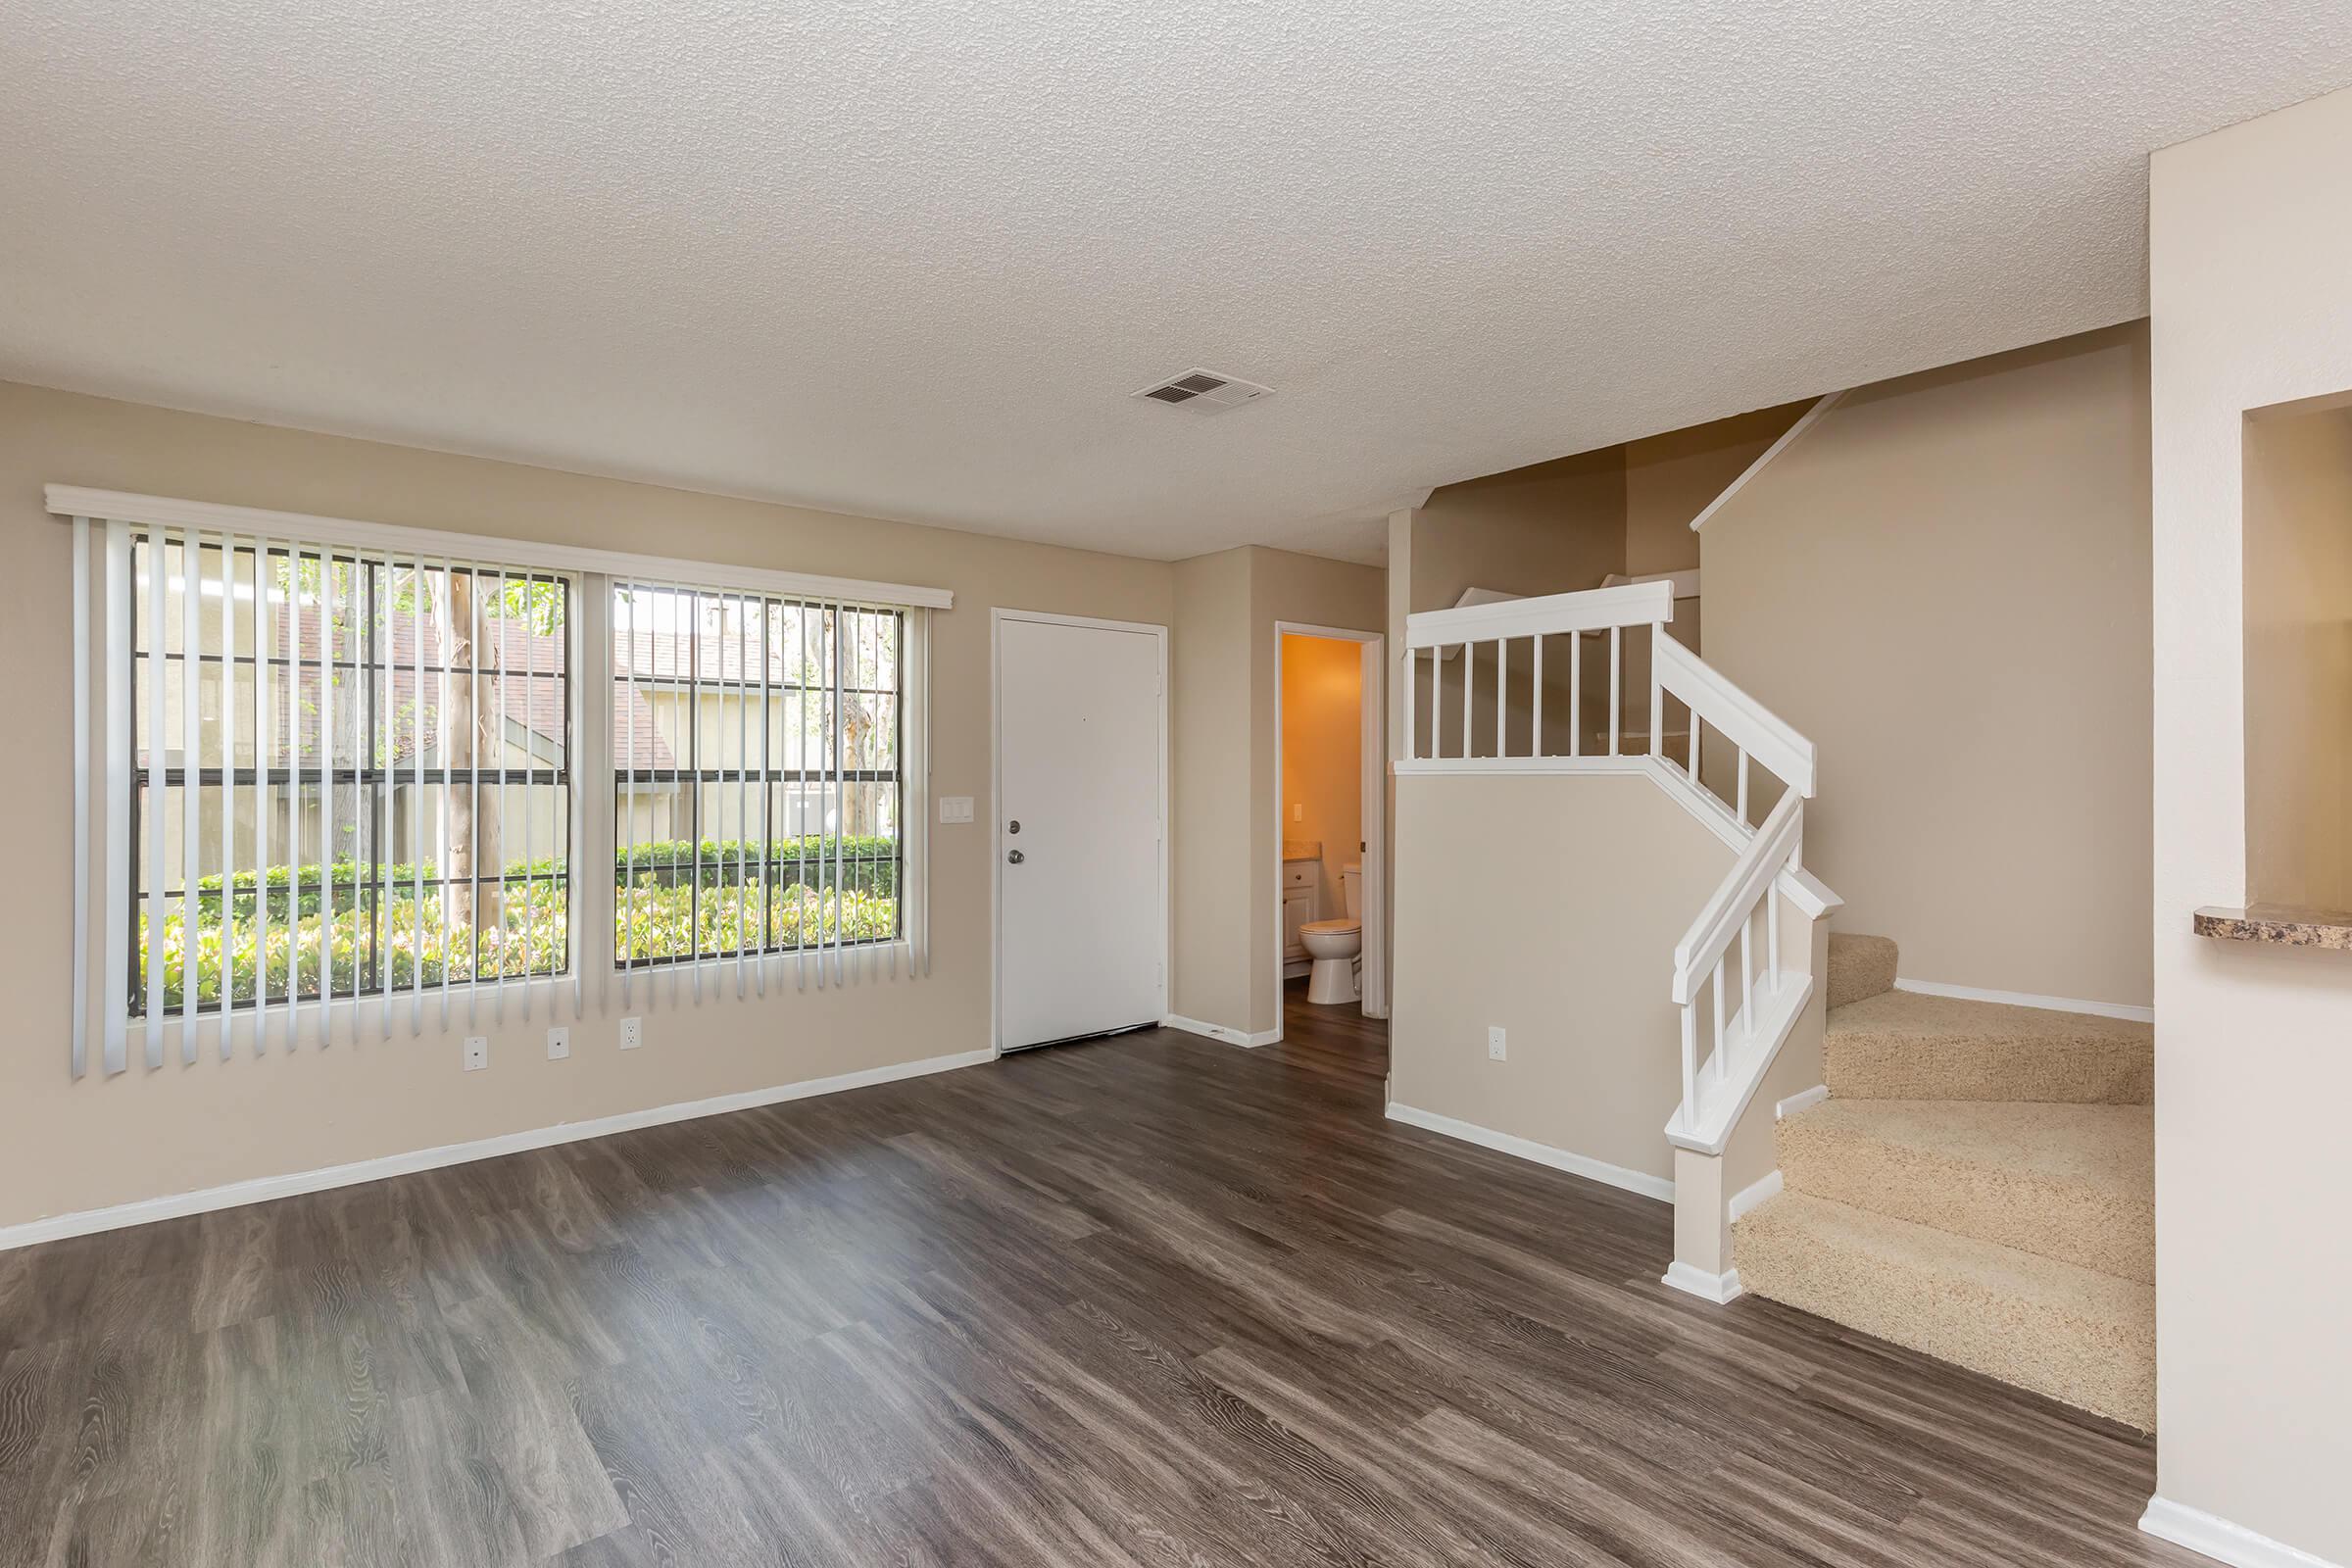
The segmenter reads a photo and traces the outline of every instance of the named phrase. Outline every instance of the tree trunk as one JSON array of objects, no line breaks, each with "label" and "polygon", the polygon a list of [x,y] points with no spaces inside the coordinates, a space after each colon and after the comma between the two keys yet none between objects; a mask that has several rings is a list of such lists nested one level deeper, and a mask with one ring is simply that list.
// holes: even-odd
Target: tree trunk
[{"label": "tree trunk", "polygon": [[[448,601],[442,618],[443,662],[449,669],[449,706],[439,716],[444,762],[456,774],[470,774],[478,760],[485,769],[503,765],[503,745],[494,725],[500,650],[496,637],[485,638],[474,577],[452,571],[447,578]],[[449,787],[443,819],[449,826],[440,860],[447,872],[451,929],[467,931],[468,973],[482,927],[498,927],[503,919],[503,880],[485,885],[477,902],[472,882],[478,865],[483,875],[495,876],[504,868],[500,816],[496,792],[485,783],[478,792],[463,778]]]}]

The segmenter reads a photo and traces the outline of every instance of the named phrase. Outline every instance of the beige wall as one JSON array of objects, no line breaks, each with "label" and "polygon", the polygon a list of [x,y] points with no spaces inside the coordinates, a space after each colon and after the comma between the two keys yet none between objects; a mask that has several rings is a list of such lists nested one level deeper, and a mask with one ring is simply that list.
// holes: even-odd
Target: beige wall
[{"label": "beige wall", "polygon": [[[1406,609],[1415,612],[1452,608],[1463,591],[1475,587],[1525,596],[1592,589],[1625,564],[1625,449],[1613,447],[1442,487],[1412,514]],[[1493,649],[1484,650],[1470,684],[1472,724],[1468,756],[1495,756],[1495,697],[1500,685],[1511,688],[1506,703],[1513,748],[1525,752],[1533,720],[1533,653],[1525,645],[1511,649],[1508,679],[1498,684]],[[1458,656],[1415,672],[1416,732],[1427,738],[1433,710],[1440,717],[1441,756],[1464,756],[1460,721],[1466,666]],[[1552,638],[1545,649],[1545,749],[1567,751],[1567,641]],[[1605,697],[1602,671],[1588,641],[1584,682],[1588,716]]]},{"label": "beige wall", "polygon": [[1806,813],[1806,863],[1847,901],[1838,927],[1896,938],[1907,978],[2144,1006],[2152,985],[2142,911],[2149,896],[2148,346],[2145,326],[2132,324],[1862,389],[1836,406],[1710,520],[1702,535],[1707,660],[1820,746],[1821,793]]},{"label": "beige wall", "polygon": [[[0,819],[14,824],[17,885],[43,895],[13,900],[0,975],[16,1002],[14,1048],[0,1054],[0,1224],[988,1047],[990,1036],[989,610],[994,604],[1170,624],[1182,573],[1165,564],[710,497],[0,384],[0,504],[12,541],[12,568],[0,581],[0,657],[17,675],[10,710],[18,764],[0,775]],[[936,616],[935,791],[977,798],[974,825],[932,828],[934,966],[930,980],[732,1002],[652,1009],[645,1050],[616,1053],[616,991],[576,1023],[570,1060],[545,1060],[544,1018],[492,1025],[492,1067],[464,1075],[454,1030],[344,1044],[258,1063],[201,1053],[195,1066],[68,1078],[70,930],[55,913],[70,885],[69,530],[43,514],[41,485],[54,481],[454,530],[953,588],[957,607]]]},{"label": "beige wall", "polygon": [[1179,820],[1174,844],[1177,978],[1172,1010],[1181,1016],[1255,1035],[1275,1029],[1280,1021],[1280,844],[1275,753],[1279,620],[1377,633],[1384,622],[1387,586],[1384,570],[1255,547],[1246,547],[1177,564],[1173,726]]},{"label": "beige wall", "polygon": [[[1679,1014],[1670,998],[1674,947],[1732,863],[1732,851],[1648,780],[1637,775],[1407,777],[1396,778],[1398,894],[1390,1098],[1401,1103],[1671,1182],[1675,1166],[1662,1130],[1680,1102]],[[1488,1026],[1507,1029],[1507,1061],[1487,1058]]]},{"label": "beige wall", "polygon": [[1239,549],[1180,562],[1174,569],[1176,616],[1171,655],[1174,840],[1172,850],[1175,974],[1170,1010],[1181,1016],[1233,1029],[1249,1029],[1251,962],[1263,952],[1250,947],[1250,924],[1240,912],[1251,907],[1258,880],[1250,858],[1251,792],[1247,729],[1251,655],[1249,552]]},{"label": "beige wall", "polygon": [[[1274,751],[1279,665],[1277,620],[1379,633],[1385,621],[1386,575],[1383,570],[1252,546],[1246,551],[1250,567],[1251,663],[1247,746],[1250,785],[1249,864],[1252,883],[1249,983],[1250,1030],[1257,1034],[1279,1026],[1282,1014],[1281,979],[1278,967],[1280,917],[1280,829]],[[1220,748],[1230,756],[1237,750],[1231,742]]]},{"label": "beige wall", "polygon": [[[1690,524],[1794,422],[1810,403],[1800,402],[1758,411],[1628,443],[1625,447],[1625,573],[1636,576],[1699,567],[1701,540]],[[1651,661],[1648,637],[1637,635],[1628,641],[1626,680],[1636,698],[1631,728],[1645,734]],[[1670,634],[1691,651],[1703,654],[1703,598],[1678,599]],[[1679,705],[1669,709],[1669,723],[1688,724]]]},{"label": "beige wall", "polygon": [[1283,838],[1320,842],[1322,848],[1316,894],[1318,917],[1331,918],[1345,913],[1343,870],[1357,861],[1366,833],[1362,813],[1362,644],[1305,635],[1286,635],[1281,639],[1281,806]]},{"label": "beige wall", "polygon": [[[1656,786],[1641,775],[1409,775],[1396,780],[1398,850],[1397,971],[1392,1023],[1391,1101],[1676,1185],[1675,1257],[1713,1274],[1735,1266],[1727,1202],[1777,1168],[1774,1105],[1821,1082],[1825,996],[1818,990],[1777,1054],[1719,1158],[1677,1152],[1663,1133],[1680,1100],[1680,1011],[1670,1000],[1673,949],[1733,864],[1732,851]],[[1776,895],[1784,961],[1792,972],[1824,974],[1827,926]],[[1490,1024],[1507,1030],[1507,1060],[1491,1061],[1485,1042]],[[1574,876],[1544,874],[1544,867],[1574,867]]]},{"label": "beige wall", "polygon": [[2249,416],[2244,432],[2245,768],[2248,900],[2352,911],[2352,411],[2330,408]]},{"label": "beige wall", "polygon": [[2329,1108],[2352,1104],[2352,955],[2255,948],[2193,937],[2189,917],[2198,905],[2238,905],[2248,893],[2243,509],[2245,412],[2352,390],[2352,92],[2340,92],[2157,153],[2151,167],[2151,286],[2154,368],[2154,892],[2150,902],[2155,956],[2159,1494],[2332,1562],[2352,1564],[2352,1517],[2343,1483],[2352,1472],[2352,1361],[2344,1338],[2345,1300],[2352,1299],[2345,1142]]},{"label": "beige wall", "polygon": [[1474,586],[1526,595],[1572,591],[1596,586],[1604,573],[1623,569],[1626,482],[1623,448],[1612,447],[1442,487],[1415,514],[1410,607],[1415,612],[1452,607],[1461,592]]},{"label": "beige wall", "polygon": [[[1810,403],[1798,402],[1754,412],[1628,443],[1624,449],[1626,560],[1623,569],[1634,576],[1699,566],[1699,537],[1689,524],[1792,424]],[[1695,648],[1691,636],[1681,639]]]}]

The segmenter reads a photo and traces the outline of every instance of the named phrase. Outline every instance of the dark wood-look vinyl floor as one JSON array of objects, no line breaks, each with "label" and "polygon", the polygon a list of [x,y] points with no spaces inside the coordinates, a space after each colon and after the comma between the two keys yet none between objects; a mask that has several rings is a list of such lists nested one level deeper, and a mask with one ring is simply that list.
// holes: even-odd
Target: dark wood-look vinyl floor
[{"label": "dark wood-look vinyl floor", "polygon": [[2154,1476],[2150,1446],[2095,1419],[1756,1299],[1717,1309],[1660,1287],[1671,1228],[1667,1206],[1384,1121],[1381,1027],[1293,999],[1287,1045],[1253,1053],[1167,1031],[1030,1053],[984,1067],[0,1255],[0,1565],[329,1565],[1218,1564],[2190,1564],[2132,1529]]}]

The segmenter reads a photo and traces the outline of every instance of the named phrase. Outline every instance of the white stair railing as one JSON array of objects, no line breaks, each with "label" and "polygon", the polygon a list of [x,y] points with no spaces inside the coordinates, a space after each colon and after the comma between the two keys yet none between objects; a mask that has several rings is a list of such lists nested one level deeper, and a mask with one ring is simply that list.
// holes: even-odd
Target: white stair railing
[{"label": "white stair railing", "polygon": [[[1661,627],[1674,616],[1674,589],[1671,581],[1657,580],[1601,589],[1510,600],[1407,615],[1403,669],[1403,756],[1409,761],[1446,764],[1429,770],[1478,770],[1499,760],[1621,757],[1628,631],[1647,628],[1654,642],[1665,642]],[[1585,643],[1605,639],[1607,730],[1604,748],[1589,752],[1586,747]],[[1550,653],[1552,675],[1562,674],[1560,655],[1565,652],[1568,750],[1548,749],[1545,738],[1546,638],[1567,637],[1565,649]],[[1528,746],[1513,744],[1511,717],[1513,649],[1526,643]],[[1477,719],[1482,662],[1491,676],[1492,719],[1482,734]],[[1446,752],[1458,725],[1458,751]],[[1449,679],[1449,668],[1459,668],[1459,682]],[[1424,693],[1429,716],[1422,722]]]},{"label": "white stair railing", "polygon": [[[1781,930],[1773,894],[1783,875],[1800,869],[1802,796],[1789,789],[1772,810],[1675,949],[1672,998],[1680,1009],[1682,1102],[1665,1128],[1670,1143],[1704,1152],[1718,1154],[1813,989],[1810,974],[1784,969],[1781,959]],[[1710,1050],[1703,1059],[1699,1054],[1701,1006],[1710,1020]],[[1762,953],[1758,954],[1755,933],[1759,921],[1763,928]],[[1727,968],[1737,976],[1736,997],[1727,983]]]},{"label": "white stair railing", "polygon": [[[1681,1009],[1682,1102],[1665,1129],[1671,1143],[1705,1153],[1719,1153],[1814,989],[1811,973],[1783,967],[1776,888],[1802,888],[1803,804],[1816,790],[1816,748],[1805,738],[1670,636],[1660,635],[1653,653],[1651,714],[1654,727],[1669,696],[1690,710],[1689,752],[1680,763],[1660,754],[1661,767],[1681,772],[1683,784],[1722,803],[1722,796],[1704,782],[1702,736],[1711,728],[1734,747],[1732,814],[1747,836],[1738,858],[1675,949],[1672,999]],[[1758,764],[1781,782],[1781,795],[1757,827],[1748,830],[1752,772]],[[1702,1062],[1699,1050],[1701,1006],[1706,1010],[1710,1050]],[[1754,932],[1759,922],[1764,927],[1760,955]],[[1738,983],[1727,985],[1727,964]]]},{"label": "white stair railing", "polygon": [[[1803,806],[1816,789],[1816,748],[1808,740],[1667,633],[1675,589],[1664,580],[1415,613],[1407,617],[1403,665],[1403,756],[1397,773],[1642,771],[1734,847],[1738,858],[1674,950],[1671,996],[1681,1012],[1682,1101],[1664,1130],[1677,1147],[1718,1154],[1814,991],[1809,965],[1784,966],[1777,894],[1815,918],[1837,906],[1837,898],[1802,870]],[[1627,633],[1645,628],[1651,644],[1646,751],[1623,748]],[[1567,637],[1568,751],[1547,750],[1544,726],[1545,638]],[[1585,750],[1583,644],[1606,638],[1606,742],[1599,750]],[[1515,746],[1510,705],[1514,662],[1526,671],[1527,746]],[[1781,786],[1760,824],[1749,821],[1759,767]],[[1481,664],[1491,675],[1492,716],[1480,724]],[[1670,703],[1687,715],[1688,733],[1666,726]],[[1679,758],[1668,751],[1668,738],[1686,741]],[[1523,663],[1511,652],[1521,642],[1531,645]]]}]

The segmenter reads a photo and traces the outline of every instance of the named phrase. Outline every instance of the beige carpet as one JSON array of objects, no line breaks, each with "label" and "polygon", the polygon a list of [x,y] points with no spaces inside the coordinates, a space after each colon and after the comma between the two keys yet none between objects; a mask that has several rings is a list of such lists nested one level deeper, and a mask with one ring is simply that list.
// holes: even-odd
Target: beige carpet
[{"label": "beige carpet", "polygon": [[2150,1107],[1983,1102],[1833,1101],[1777,1127],[1780,1165],[1786,1184],[1795,1190],[2143,1283],[2154,1281],[2153,1116]]},{"label": "beige carpet", "polygon": [[1745,1289],[2149,1431],[2154,1423],[2152,1091],[2152,1031],[2147,1024],[1891,991],[1897,954],[1887,939],[1832,936],[1825,1072],[1832,1099],[1776,1126],[1784,1193],[1742,1217],[1735,1229],[1735,1262]]},{"label": "beige carpet", "polygon": [[1795,1192],[1786,1192],[1742,1218],[1738,1230],[1740,1279],[1748,1291],[2145,1430],[2154,1428],[2154,1295],[2152,1287]]},{"label": "beige carpet", "polygon": [[1895,942],[1884,937],[1832,933],[1828,941],[1828,1006],[1835,1009],[1891,990],[1897,974],[1898,950]]},{"label": "beige carpet", "polygon": [[2067,1102],[2082,1103],[2143,1104],[2153,1102],[2152,1026],[2144,1023],[1890,990],[1831,1011],[1825,1033],[1825,1080],[1834,1096],[1877,1099]]}]

